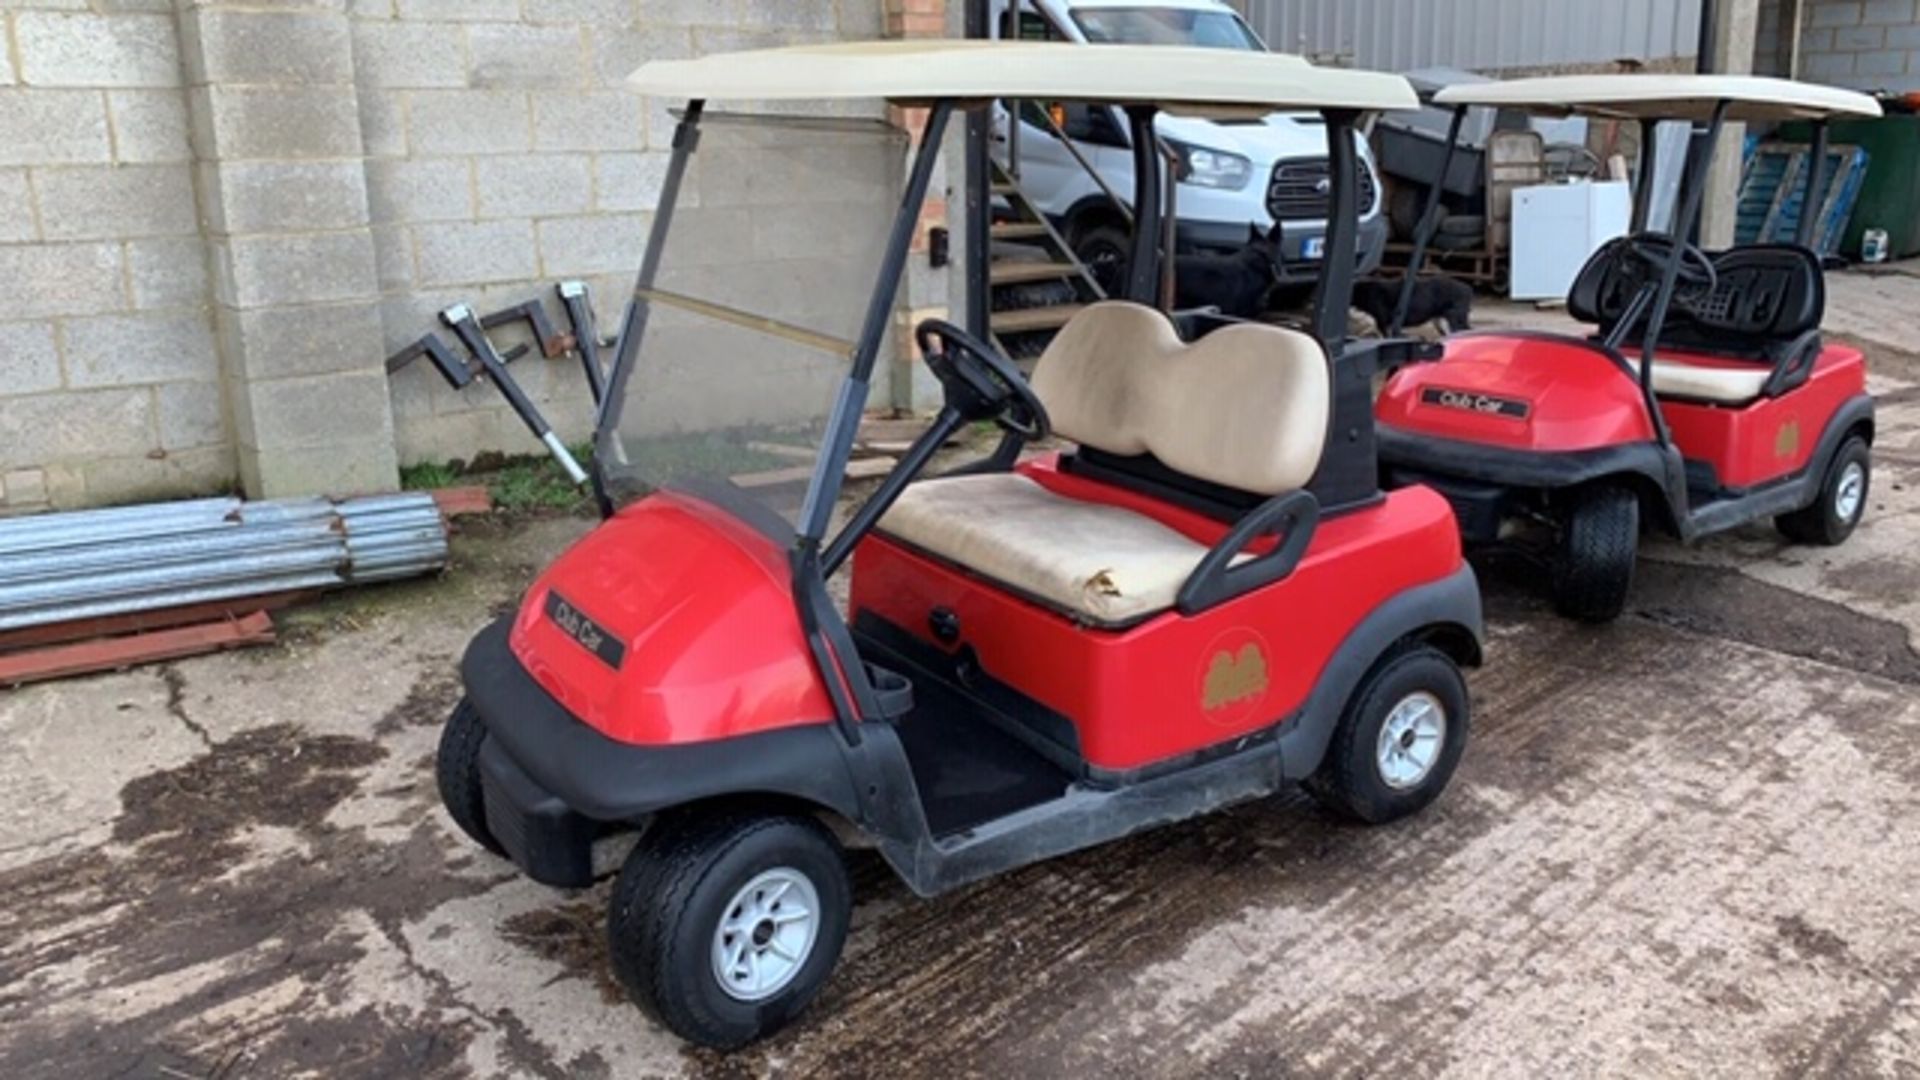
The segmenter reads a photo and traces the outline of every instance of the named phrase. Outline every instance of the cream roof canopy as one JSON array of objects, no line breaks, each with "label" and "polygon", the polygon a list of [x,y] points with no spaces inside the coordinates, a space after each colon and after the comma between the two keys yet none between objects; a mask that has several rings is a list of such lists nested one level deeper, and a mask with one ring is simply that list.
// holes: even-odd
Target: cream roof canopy
[{"label": "cream roof canopy", "polygon": [[1418,100],[1408,83],[1398,75],[1316,67],[1298,57],[1281,54],[1181,47],[949,40],[945,39],[808,45],[650,62],[636,71],[628,82],[645,94],[678,99],[786,100],[872,98],[914,102],[1003,98],[1155,104],[1177,112],[1213,112],[1345,109],[1375,111],[1417,108]]}]

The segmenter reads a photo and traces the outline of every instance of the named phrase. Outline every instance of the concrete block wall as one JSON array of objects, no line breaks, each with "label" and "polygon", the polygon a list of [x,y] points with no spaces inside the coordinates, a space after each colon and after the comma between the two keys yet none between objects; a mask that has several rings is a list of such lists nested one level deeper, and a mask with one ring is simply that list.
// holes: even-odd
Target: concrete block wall
[{"label": "concrete block wall", "polygon": [[398,478],[379,324],[378,291],[348,17],[332,0],[287,0],[266,9],[251,0],[178,0],[200,203],[213,281],[213,305],[239,478],[249,493],[361,492],[391,488]]},{"label": "concrete block wall", "polygon": [[233,455],[209,300],[206,251],[200,232],[178,28],[170,0],[127,0],[94,6],[77,0],[5,0],[0,12],[0,514],[189,493],[225,486],[233,480]]},{"label": "concrete block wall", "polygon": [[[1868,91],[1883,90],[1906,92],[1920,90],[1920,0],[1804,0],[1800,40],[1800,78]],[[1786,74],[1790,49],[1782,23],[1782,0],[1763,0],[1760,53],[1765,69],[1777,74]]]},{"label": "concrete block wall", "polygon": [[[543,294],[561,277],[584,277],[594,286],[603,326],[615,326],[645,242],[673,124],[664,103],[649,103],[624,89],[625,75],[649,58],[813,40],[874,38],[925,29],[941,5],[921,0],[215,0],[0,0],[0,338],[0,513],[177,496],[236,486],[256,495],[389,488],[406,462],[538,449],[487,387],[451,392],[423,366],[386,378],[385,355],[435,327],[436,311],[458,299],[485,309]],[[529,359],[516,368],[568,439],[588,433],[588,394],[573,364]],[[906,304],[935,308],[943,281],[921,269]]]}]

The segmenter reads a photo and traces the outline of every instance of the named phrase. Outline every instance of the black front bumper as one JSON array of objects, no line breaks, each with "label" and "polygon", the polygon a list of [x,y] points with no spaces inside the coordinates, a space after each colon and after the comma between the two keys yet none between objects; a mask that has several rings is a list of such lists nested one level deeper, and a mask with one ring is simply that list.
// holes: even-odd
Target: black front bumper
[{"label": "black front bumper", "polygon": [[511,618],[503,618],[476,635],[461,664],[466,695],[488,731],[481,759],[489,831],[534,880],[569,888],[591,884],[591,842],[609,829],[638,823],[657,811],[718,796],[756,794],[791,796],[858,818],[860,811],[841,743],[827,721],[732,738],[676,745],[642,746],[612,740],[572,714],[537,683],[513,655],[508,642]]},{"label": "black front bumper", "polygon": [[1650,441],[1575,451],[1536,451],[1484,445],[1409,432],[1381,424],[1376,429],[1383,483],[1392,489],[1422,483],[1435,489],[1452,503],[1466,540],[1485,541],[1497,538],[1500,521],[1513,513],[1522,500],[1536,493],[1566,490],[1601,479],[1631,476],[1642,478],[1658,491],[1673,491],[1677,473],[1679,490],[1685,491],[1684,471],[1679,457]]},{"label": "black front bumper", "polygon": [[[1177,225],[1176,246],[1181,253],[1233,253],[1245,247],[1249,239],[1247,224],[1184,220]],[[1318,222],[1284,222],[1283,226],[1282,263],[1279,271],[1282,284],[1298,284],[1318,281],[1324,260],[1300,258],[1302,245],[1307,239],[1324,238],[1326,226]],[[1381,264],[1390,232],[1386,215],[1382,213],[1362,221],[1358,228],[1356,275],[1363,277],[1375,272]]]}]

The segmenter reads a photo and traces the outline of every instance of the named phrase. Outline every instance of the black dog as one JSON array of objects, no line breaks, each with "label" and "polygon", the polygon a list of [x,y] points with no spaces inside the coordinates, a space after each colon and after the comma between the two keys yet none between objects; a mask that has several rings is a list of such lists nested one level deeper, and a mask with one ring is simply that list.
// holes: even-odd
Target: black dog
[{"label": "black dog", "polygon": [[1279,280],[1281,230],[1278,224],[1266,235],[1250,224],[1248,244],[1232,254],[1187,254],[1176,257],[1175,309],[1182,310],[1210,307],[1217,308],[1222,316],[1242,320],[1256,319],[1267,312],[1269,297]]},{"label": "black dog", "polygon": [[[1419,326],[1438,320],[1444,323],[1446,333],[1453,333],[1471,329],[1472,290],[1469,286],[1448,277],[1424,277],[1416,281],[1411,304],[1403,328]],[[1355,283],[1352,305],[1370,316],[1384,335],[1398,301],[1401,288],[1400,280],[1371,280]]]}]

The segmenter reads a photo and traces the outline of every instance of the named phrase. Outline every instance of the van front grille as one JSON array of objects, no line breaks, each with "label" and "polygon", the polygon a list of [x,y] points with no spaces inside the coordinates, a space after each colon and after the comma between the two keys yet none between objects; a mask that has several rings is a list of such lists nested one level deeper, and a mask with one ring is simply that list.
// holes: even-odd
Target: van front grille
[{"label": "van front grille", "polygon": [[[1329,162],[1324,158],[1284,160],[1275,166],[1268,189],[1267,204],[1270,215],[1277,221],[1316,221],[1327,219],[1331,188]],[[1378,194],[1372,172],[1362,164],[1358,168],[1359,185],[1358,204],[1362,216],[1372,212]]]}]

